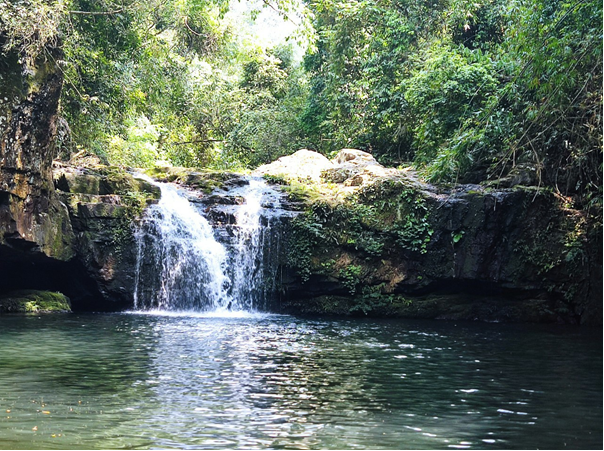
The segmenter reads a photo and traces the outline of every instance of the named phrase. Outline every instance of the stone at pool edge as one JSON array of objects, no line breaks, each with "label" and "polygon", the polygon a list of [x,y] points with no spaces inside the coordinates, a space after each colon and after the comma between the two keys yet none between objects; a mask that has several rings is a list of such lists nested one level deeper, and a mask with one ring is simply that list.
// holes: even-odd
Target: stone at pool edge
[{"label": "stone at pool edge", "polygon": [[41,290],[16,290],[4,294],[0,294],[0,315],[7,314],[26,314],[31,313],[35,314],[48,313],[71,313],[71,308],[70,299],[61,293]]}]

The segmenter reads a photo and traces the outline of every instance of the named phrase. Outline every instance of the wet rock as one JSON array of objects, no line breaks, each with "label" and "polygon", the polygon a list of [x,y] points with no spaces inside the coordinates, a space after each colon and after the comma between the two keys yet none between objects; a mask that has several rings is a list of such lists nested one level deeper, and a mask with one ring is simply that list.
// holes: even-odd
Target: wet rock
[{"label": "wet rock", "polygon": [[145,174],[160,182],[175,183],[200,191],[203,193],[208,194],[217,189],[227,186],[237,186],[248,183],[242,175],[225,171],[219,171],[203,170],[192,168],[170,167],[157,167],[143,171]]},{"label": "wet rock", "polygon": [[94,294],[87,300],[73,299],[78,309],[115,310],[131,307],[134,286],[136,261],[136,245],[133,234],[136,221],[148,204],[157,202],[161,194],[158,187],[121,169],[103,165],[92,159],[90,167],[83,166],[73,167],[67,164],[55,163],[54,177],[58,195],[67,207],[73,230],[77,238],[75,245],[76,256],[74,262],[89,280]]},{"label": "wet rock", "polygon": [[222,210],[214,209],[208,207],[204,211],[204,215],[213,226],[218,226],[234,224],[236,223],[236,219],[233,212],[226,211]]},{"label": "wet rock", "polygon": [[75,173],[75,171],[64,171],[58,174],[55,180],[55,186],[62,191],[72,193],[98,195],[100,194],[100,178],[96,176]]},{"label": "wet rock", "polygon": [[[398,175],[391,177],[377,178],[360,186],[347,198],[328,197],[316,199],[306,205],[307,214],[294,221],[288,263],[291,269],[285,282],[283,304],[289,312],[317,313],[367,310],[366,314],[492,321],[551,321],[601,325],[601,250],[590,255],[590,249],[602,248],[590,245],[587,236],[599,226],[590,224],[580,212],[568,210],[557,197],[545,190],[526,188],[496,190],[477,185],[458,186],[445,192],[423,185],[412,178]],[[385,306],[398,302],[401,296],[415,299],[414,303],[387,310]]]},{"label": "wet rock", "polygon": [[239,196],[224,195],[216,194],[212,194],[214,195],[207,196],[201,199],[201,202],[208,205],[243,205],[244,201],[243,197]]}]

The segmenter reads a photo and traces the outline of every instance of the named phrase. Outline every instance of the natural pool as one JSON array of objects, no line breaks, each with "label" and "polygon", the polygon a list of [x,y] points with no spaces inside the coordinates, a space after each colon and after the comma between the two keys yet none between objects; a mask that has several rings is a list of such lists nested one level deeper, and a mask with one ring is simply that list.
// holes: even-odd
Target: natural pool
[{"label": "natural pool", "polygon": [[108,314],[0,317],[0,449],[184,448],[363,449],[537,449],[602,449],[602,331],[563,327],[424,321],[304,319],[278,315],[244,315],[224,318],[198,315]]}]

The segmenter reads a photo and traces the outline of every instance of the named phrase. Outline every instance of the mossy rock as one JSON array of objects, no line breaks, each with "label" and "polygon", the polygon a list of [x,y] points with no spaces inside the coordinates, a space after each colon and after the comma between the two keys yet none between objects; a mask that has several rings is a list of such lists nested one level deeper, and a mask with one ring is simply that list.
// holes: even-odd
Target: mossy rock
[{"label": "mossy rock", "polygon": [[176,167],[155,167],[145,171],[145,174],[160,182],[176,183],[184,185],[194,189],[200,190],[207,194],[228,184],[241,178],[241,174],[238,174],[226,171],[212,171],[203,169]]},{"label": "mossy rock", "polygon": [[87,166],[73,166],[61,165],[54,170],[54,182],[57,189],[66,193],[85,195],[115,195],[126,196],[138,195],[153,199],[159,199],[161,195],[158,187],[144,180],[138,178],[119,167],[98,164],[91,167]]},{"label": "mossy rock", "polygon": [[65,192],[80,194],[96,195],[100,194],[100,177],[95,175],[81,174],[73,172],[64,172],[57,177],[56,184],[59,189]]},{"label": "mossy rock", "polygon": [[71,306],[69,298],[62,294],[57,292],[30,290],[16,290],[0,296],[0,314],[9,313],[66,313],[71,312]]}]

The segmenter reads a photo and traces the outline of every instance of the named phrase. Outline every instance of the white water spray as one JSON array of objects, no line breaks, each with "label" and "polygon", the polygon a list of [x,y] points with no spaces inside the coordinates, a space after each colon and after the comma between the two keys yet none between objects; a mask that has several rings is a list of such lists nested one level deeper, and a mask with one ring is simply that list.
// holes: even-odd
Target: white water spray
[{"label": "white water spray", "polygon": [[206,210],[213,208],[232,220],[232,224],[218,224],[221,231],[213,229],[200,208],[187,200],[182,191],[172,185],[155,182],[145,177],[150,182],[160,187],[162,196],[159,203],[148,208],[136,235],[138,246],[135,299],[135,309],[145,311],[155,310],[168,311],[227,312],[254,311],[263,307],[275,287],[276,269],[276,251],[278,239],[271,225],[280,212],[279,193],[270,189],[262,179],[251,179],[242,186],[235,187],[224,196],[242,200],[241,205],[220,205],[208,206]]},{"label": "white water spray", "polygon": [[264,239],[271,234],[270,218],[266,218],[266,224],[262,224],[262,201],[267,187],[264,181],[252,179],[245,189],[244,197],[245,202],[235,213],[236,225],[234,229],[236,240],[234,246],[232,272],[233,290],[232,290],[234,306],[240,309],[249,310],[258,305],[266,294],[266,285],[268,281],[266,275],[265,251],[268,250]]},{"label": "white water spray", "polygon": [[[228,292],[230,281],[226,274],[227,254],[225,247],[214,239],[212,228],[206,219],[181,195],[175,187],[167,184],[157,184],[161,190],[161,198],[158,204],[149,207],[137,234],[138,246],[138,262],[135,298],[135,309],[155,308],[177,310],[187,309],[198,310],[206,308],[214,309],[225,308],[229,305],[230,299]],[[156,283],[151,283],[155,293],[140,293],[144,265],[153,265],[158,266],[151,271]]]}]

